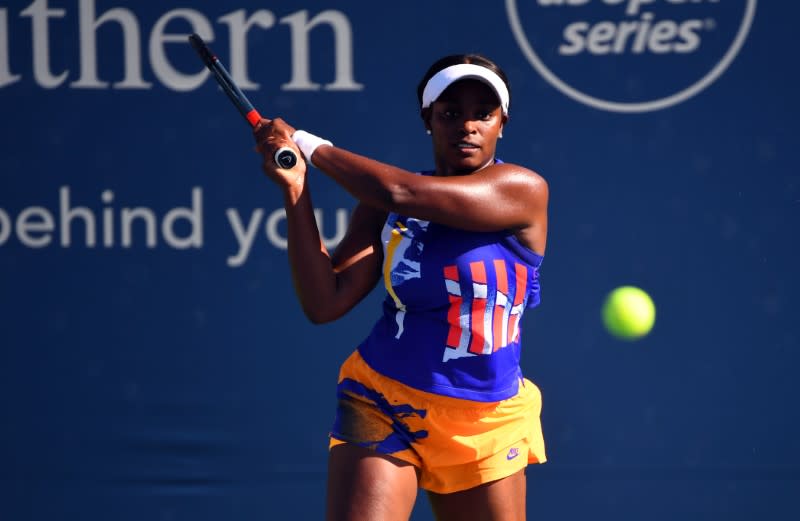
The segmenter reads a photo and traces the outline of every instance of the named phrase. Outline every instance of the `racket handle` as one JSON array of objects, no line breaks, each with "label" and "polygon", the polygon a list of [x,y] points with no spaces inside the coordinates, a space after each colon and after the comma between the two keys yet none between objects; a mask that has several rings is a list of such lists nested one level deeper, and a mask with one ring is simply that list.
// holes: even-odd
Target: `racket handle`
[{"label": "racket handle", "polygon": [[297,156],[295,152],[292,148],[288,147],[281,147],[276,151],[274,155],[274,159],[277,165],[284,169],[290,169],[294,167],[297,163]]},{"label": "racket handle", "polygon": [[[287,169],[293,168],[297,163],[297,157],[295,151],[289,147],[282,147],[276,151],[273,157],[276,164],[282,168]],[[245,116],[252,127],[256,126],[262,118],[256,109],[251,109]]]},{"label": "racket handle", "polygon": [[244,116],[253,128],[257,125],[262,118],[259,112],[255,109],[251,107],[245,107],[245,110],[249,108],[249,111],[247,111],[243,114]]}]

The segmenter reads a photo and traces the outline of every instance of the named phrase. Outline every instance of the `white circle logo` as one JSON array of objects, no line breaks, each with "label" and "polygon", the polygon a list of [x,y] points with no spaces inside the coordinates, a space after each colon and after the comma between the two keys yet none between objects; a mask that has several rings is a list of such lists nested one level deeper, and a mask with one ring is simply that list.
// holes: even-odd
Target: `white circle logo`
[{"label": "white circle logo", "polygon": [[757,0],[729,0],[722,5],[721,0],[528,0],[521,2],[506,0],[506,9],[512,31],[521,50],[535,70],[551,85],[570,98],[597,109],[623,113],[639,113],[659,110],[681,103],[698,94],[719,78],[734,60],[747,38],[755,13]]}]

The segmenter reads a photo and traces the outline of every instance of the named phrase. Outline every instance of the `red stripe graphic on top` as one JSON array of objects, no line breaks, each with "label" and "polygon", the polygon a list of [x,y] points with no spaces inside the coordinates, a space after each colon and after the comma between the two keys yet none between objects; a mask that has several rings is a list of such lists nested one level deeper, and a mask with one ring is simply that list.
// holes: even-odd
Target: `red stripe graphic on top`
[{"label": "red stripe graphic on top", "polygon": [[510,316],[508,333],[509,343],[514,342],[517,338],[519,316],[522,310],[520,308],[523,302],[527,287],[527,267],[521,264],[515,262],[515,272],[516,284],[513,305]]},{"label": "red stripe graphic on top", "polygon": [[484,350],[485,338],[485,331],[484,318],[486,310],[487,298],[487,280],[485,267],[483,262],[478,261],[470,263],[473,291],[473,297],[471,309],[471,324],[472,336],[468,350],[473,353],[478,354],[482,354]]},{"label": "red stripe graphic on top", "polygon": [[[507,304],[508,292],[508,278],[505,261],[501,260],[494,260],[493,263],[495,271],[497,288],[498,293],[493,312],[493,317],[492,321],[493,327],[493,351],[505,346],[504,335],[505,325],[503,317]],[[502,294],[505,298],[505,302],[500,302],[501,298],[499,294]]]},{"label": "red stripe graphic on top", "polygon": [[[448,297],[450,305],[447,314],[447,319],[449,326],[446,346],[452,348],[457,348],[461,337],[460,316],[460,311],[462,303],[462,298],[460,294],[455,294],[448,284]],[[458,288],[459,278],[457,266],[444,266],[444,274],[446,281],[450,281],[454,283],[455,288]]]},{"label": "red stripe graphic on top", "polygon": [[527,284],[527,268],[524,264],[515,263],[516,289],[514,299],[514,305],[520,305],[523,303],[526,292]]}]

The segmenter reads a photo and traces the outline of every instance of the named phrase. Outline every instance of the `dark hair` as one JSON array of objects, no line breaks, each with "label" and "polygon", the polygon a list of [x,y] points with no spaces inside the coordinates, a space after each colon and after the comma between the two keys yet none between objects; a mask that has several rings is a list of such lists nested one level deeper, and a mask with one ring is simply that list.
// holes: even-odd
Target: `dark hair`
[{"label": "dark hair", "polygon": [[509,99],[511,95],[510,84],[504,71],[494,62],[485,56],[478,54],[456,54],[443,57],[432,64],[423,77],[417,87],[417,93],[418,101],[421,107],[424,89],[429,80],[438,72],[452,65],[465,64],[472,64],[484,67],[498,75],[505,84],[509,92]]}]

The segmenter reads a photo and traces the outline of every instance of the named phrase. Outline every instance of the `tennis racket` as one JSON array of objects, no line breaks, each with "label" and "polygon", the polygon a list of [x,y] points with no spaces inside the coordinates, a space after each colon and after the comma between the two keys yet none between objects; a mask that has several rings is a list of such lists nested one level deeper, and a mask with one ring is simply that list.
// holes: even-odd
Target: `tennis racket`
[{"label": "tennis racket", "polygon": [[[188,40],[203,62],[211,72],[222,89],[246,121],[253,127],[260,121],[261,116],[241,90],[235,83],[226,69],[199,35],[191,34]],[[297,163],[297,156],[293,149],[286,147],[281,147],[275,152],[274,157],[276,164],[285,169],[292,169]]]}]

